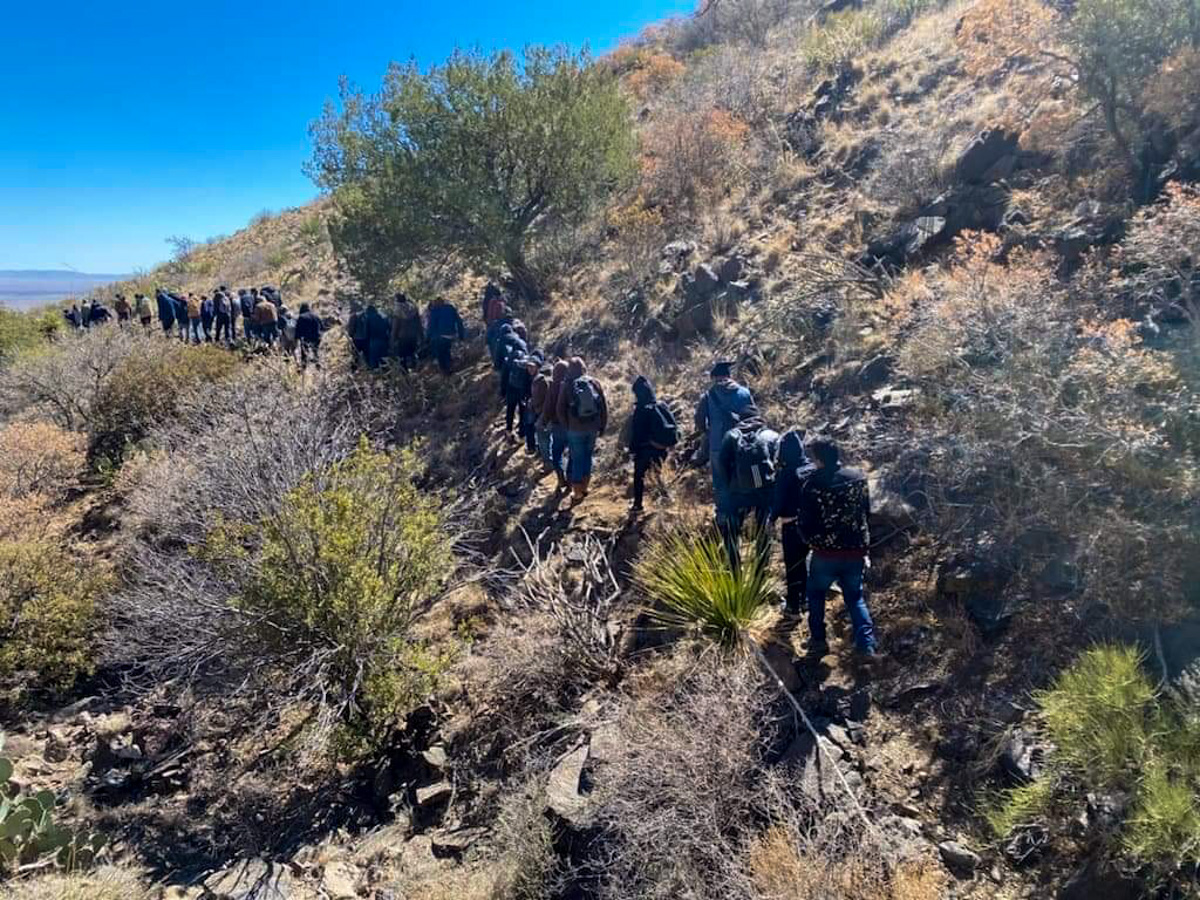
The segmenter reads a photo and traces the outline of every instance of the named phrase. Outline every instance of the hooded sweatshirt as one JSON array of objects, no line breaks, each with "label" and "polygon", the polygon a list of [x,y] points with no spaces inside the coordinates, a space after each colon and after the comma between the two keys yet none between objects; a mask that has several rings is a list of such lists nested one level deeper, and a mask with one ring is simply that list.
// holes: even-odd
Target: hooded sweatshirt
[{"label": "hooded sweatshirt", "polygon": [[798,517],[801,490],[805,481],[815,471],[806,454],[803,443],[804,433],[798,430],[790,430],[781,437],[779,449],[774,507],[774,515],[781,519],[794,519]]},{"label": "hooded sweatshirt", "polygon": [[644,376],[638,376],[631,387],[635,396],[635,407],[631,418],[629,448],[632,453],[664,453],[667,451],[652,446],[654,419],[658,414],[655,409],[657,401],[653,386]]},{"label": "hooded sweatshirt", "polygon": [[700,400],[695,413],[695,423],[697,430],[708,431],[710,454],[716,454],[720,452],[725,435],[734,427],[734,416],[740,416],[750,407],[755,405],[750,391],[731,380],[715,382]]},{"label": "hooded sweatshirt", "polygon": [[558,401],[568,373],[569,365],[566,360],[559,360],[554,364],[550,381],[547,387],[546,394],[541,410],[541,418],[538,423],[540,427],[546,428],[561,427],[565,424],[558,417]]},{"label": "hooded sweatshirt", "polygon": [[[575,357],[570,360],[566,378],[557,398],[557,418],[570,431],[601,434],[607,429],[608,408],[603,389],[598,381],[587,376],[586,365],[580,357]],[[577,380],[589,378],[595,388],[599,401],[599,412],[594,418],[586,421],[576,417],[573,412],[573,396]]]}]

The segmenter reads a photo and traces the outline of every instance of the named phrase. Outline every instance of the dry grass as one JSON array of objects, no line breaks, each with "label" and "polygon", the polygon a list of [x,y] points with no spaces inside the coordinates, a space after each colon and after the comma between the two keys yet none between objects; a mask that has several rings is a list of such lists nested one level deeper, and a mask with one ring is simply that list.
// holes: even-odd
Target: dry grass
[{"label": "dry grass", "polygon": [[50,874],[0,887],[0,897],[4,900],[150,900],[152,891],[135,871],[107,865],[91,873],[81,874]]}]

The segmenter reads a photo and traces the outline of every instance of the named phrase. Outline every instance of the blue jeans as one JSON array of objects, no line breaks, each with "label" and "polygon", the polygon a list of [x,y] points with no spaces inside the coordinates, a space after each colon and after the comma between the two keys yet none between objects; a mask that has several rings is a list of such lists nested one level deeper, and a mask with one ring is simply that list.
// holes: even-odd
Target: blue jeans
[{"label": "blue jeans", "polygon": [[567,430],[560,426],[553,426],[550,430],[550,462],[557,473],[563,474],[563,457],[567,447]]},{"label": "blue jeans", "polygon": [[572,484],[579,484],[591,476],[593,465],[593,459],[597,436],[594,432],[567,431],[567,443],[570,456],[568,472],[568,481]]},{"label": "blue jeans", "polygon": [[853,626],[855,643],[860,651],[873,651],[875,647],[874,627],[867,605],[863,582],[865,562],[863,558],[849,559],[830,559],[814,553],[811,559],[808,576],[807,589],[810,634],[813,641],[823,643],[826,639],[825,612],[826,593],[834,583],[840,584],[846,608]]},{"label": "blue jeans", "polygon": [[731,486],[726,481],[722,473],[719,458],[719,452],[711,452],[710,457],[710,466],[712,474],[713,497],[716,514],[719,523],[735,512]]},{"label": "blue jeans", "polygon": [[202,334],[202,324],[200,319],[189,319],[189,325],[190,335],[193,342],[197,344],[201,343],[206,338],[206,334]]}]

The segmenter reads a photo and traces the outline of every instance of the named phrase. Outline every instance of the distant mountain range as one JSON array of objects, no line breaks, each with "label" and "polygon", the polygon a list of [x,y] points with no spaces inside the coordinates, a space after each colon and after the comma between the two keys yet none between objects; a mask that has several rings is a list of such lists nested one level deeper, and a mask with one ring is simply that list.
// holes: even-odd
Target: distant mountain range
[{"label": "distant mountain range", "polygon": [[85,295],[96,288],[126,279],[129,275],[83,273],[67,270],[0,270],[0,304],[17,309],[27,309],[62,301],[69,298]]}]

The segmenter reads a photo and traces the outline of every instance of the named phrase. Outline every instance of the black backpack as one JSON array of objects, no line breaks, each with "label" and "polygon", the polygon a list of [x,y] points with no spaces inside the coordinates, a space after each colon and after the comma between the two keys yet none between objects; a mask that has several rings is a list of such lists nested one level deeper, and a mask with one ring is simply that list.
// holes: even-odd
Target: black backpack
[{"label": "black backpack", "polygon": [[532,379],[527,367],[528,357],[516,355],[507,362],[508,368],[508,385],[511,390],[523,395],[530,390]]},{"label": "black backpack", "polygon": [[592,422],[600,416],[602,403],[598,386],[593,379],[587,376],[582,376],[573,381],[570,408],[572,416],[582,422]]},{"label": "black backpack", "polygon": [[674,447],[678,442],[678,427],[674,414],[666,402],[660,400],[651,405],[650,428],[650,439],[652,444],[659,449],[668,449]]},{"label": "black backpack", "polygon": [[737,490],[743,493],[751,493],[774,483],[776,477],[775,464],[767,441],[763,439],[761,430],[738,430],[734,483]]}]

